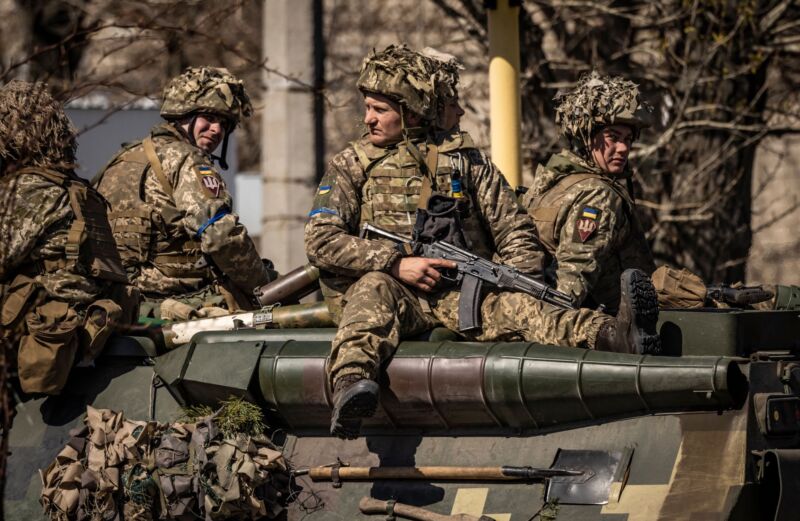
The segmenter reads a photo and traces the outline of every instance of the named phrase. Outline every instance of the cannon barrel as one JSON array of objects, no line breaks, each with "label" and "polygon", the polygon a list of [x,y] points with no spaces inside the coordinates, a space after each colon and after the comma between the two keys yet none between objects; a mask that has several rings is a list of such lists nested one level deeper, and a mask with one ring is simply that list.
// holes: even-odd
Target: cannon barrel
[{"label": "cannon barrel", "polygon": [[[365,422],[363,433],[411,431],[445,435],[464,434],[522,434],[561,429],[588,422],[670,412],[717,411],[742,407],[747,395],[748,384],[735,359],[724,357],[659,357],[611,353],[525,343],[403,342],[381,376],[381,405],[376,416]],[[324,370],[331,343],[314,331],[252,332],[248,340],[222,335],[212,342],[201,338],[182,349],[187,357],[166,365],[184,368],[181,377],[157,364],[156,369],[170,388],[186,403],[211,403],[232,394],[244,395],[260,405],[275,420],[296,434],[328,433],[332,399]],[[214,367],[213,371],[204,370],[205,364]],[[250,363],[249,370],[240,363]]]}]

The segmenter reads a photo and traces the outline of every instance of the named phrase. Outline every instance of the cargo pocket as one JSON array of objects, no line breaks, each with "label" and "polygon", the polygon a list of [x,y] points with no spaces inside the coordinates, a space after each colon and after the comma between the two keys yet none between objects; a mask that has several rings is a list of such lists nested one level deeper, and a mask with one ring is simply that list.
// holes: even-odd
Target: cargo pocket
[{"label": "cargo pocket", "polygon": [[20,383],[24,392],[31,393],[58,394],[66,382],[73,364],[79,343],[78,333],[81,321],[76,312],[63,302],[47,302],[25,317],[28,333],[21,341],[18,356],[18,366]]},{"label": "cargo pocket", "polygon": [[88,363],[95,359],[101,352],[106,342],[114,330],[115,325],[120,323],[123,313],[122,307],[111,300],[105,299],[101,299],[91,304],[87,309],[86,316],[83,327],[85,332],[85,339],[82,343],[84,348],[83,353],[83,363]]}]

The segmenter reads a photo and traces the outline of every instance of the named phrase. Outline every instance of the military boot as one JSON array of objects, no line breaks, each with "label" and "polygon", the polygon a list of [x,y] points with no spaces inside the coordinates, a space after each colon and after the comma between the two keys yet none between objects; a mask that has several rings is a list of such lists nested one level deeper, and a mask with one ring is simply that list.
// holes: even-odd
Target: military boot
[{"label": "military boot", "polygon": [[333,396],[333,410],[330,429],[331,435],[344,439],[354,439],[358,437],[362,418],[368,418],[374,414],[378,404],[379,387],[376,382],[358,375],[345,375],[337,380],[334,385]]},{"label": "military boot", "polygon": [[621,294],[620,305],[615,322],[610,322],[601,327],[594,346],[598,350],[628,353],[657,355],[661,353],[661,342],[656,330],[658,315],[658,304],[656,292],[649,277],[641,270],[629,269],[624,271],[621,277]]}]

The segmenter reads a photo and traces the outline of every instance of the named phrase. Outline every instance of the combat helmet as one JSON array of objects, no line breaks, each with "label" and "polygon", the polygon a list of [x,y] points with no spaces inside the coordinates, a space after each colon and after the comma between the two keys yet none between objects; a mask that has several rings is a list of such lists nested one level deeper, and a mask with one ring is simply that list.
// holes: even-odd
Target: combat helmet
[{"label": "combat helmet", "polygon": [[[204,67],[188,67],[182,74],[172,79],[163,90],[163,101],[160,113],[165,120],[175,120],[203,113],[221,116],[229,122],[223,142],[221,155],[218,159],[222,167],[228,169],[225,161],[229,133],[233,131],[241,119],[252,115],[253,109],[242,80],[230,73],[226,68]],[[195,145],[193,134],[194,118],[190,124],[189,140]]]},{"label": "combat helmet", "polygon": [[380,52],[373,50],[363,61],[357,84],[358,89],[365,93],[378,93],[391,99],[406,109],[421,116],[428,121],[434,120],[436,115],[436,97],[435,86],[437,65],[432,59],[410,49],[405,45],[397,46],[391,45]]},{"label": "combat helmet", "polygon": [[618,124],[632,126],[634,139],[638,138],[641,129],[649,126],[652,107],[640,97],[638,85],[621,77],[601,76],[596,70],[581,76],[575,88],[570,91],[558,94],[554,99],[556,106],[556,122],[560,127],[561,133],[567,137],[574,146],[585,151],[589,150],[592,136],[604,126]]},{"label": "combat helmet", "polygon": [[434,60],[437,66],[435,77],[435,90],[437,101],[437,115],[441,118],[447,104],[458,97],[458,86],[460,79],[460,71],[464,69],[463,65],[454,55],[442,52],[430,47],[426,47],[420,52],[425,56]]},{"label": "combat helmet", "polygon": [[28,167],[32,166],[70,169],[74,167],[76,148],[76,130],[65,113],[61,104],[50,95],[46,84],[39,82],[29,82],[14,80],[0,88],[0,162],[15,162],[20,167]]}]

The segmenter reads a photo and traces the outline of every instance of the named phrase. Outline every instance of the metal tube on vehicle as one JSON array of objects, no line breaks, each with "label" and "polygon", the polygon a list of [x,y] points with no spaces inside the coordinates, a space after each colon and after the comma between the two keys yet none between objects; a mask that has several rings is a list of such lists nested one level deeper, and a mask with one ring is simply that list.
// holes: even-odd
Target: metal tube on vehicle
[{"label": "metal tube on vehicle", "polygon": [[309,264],[305,264],[279,277],[275,280],[253,291],[256,298],[261,306],[268,306],[278,303],[287,304],[296,303],[302,298],[310,294],[319,289],[319,269]]}]

